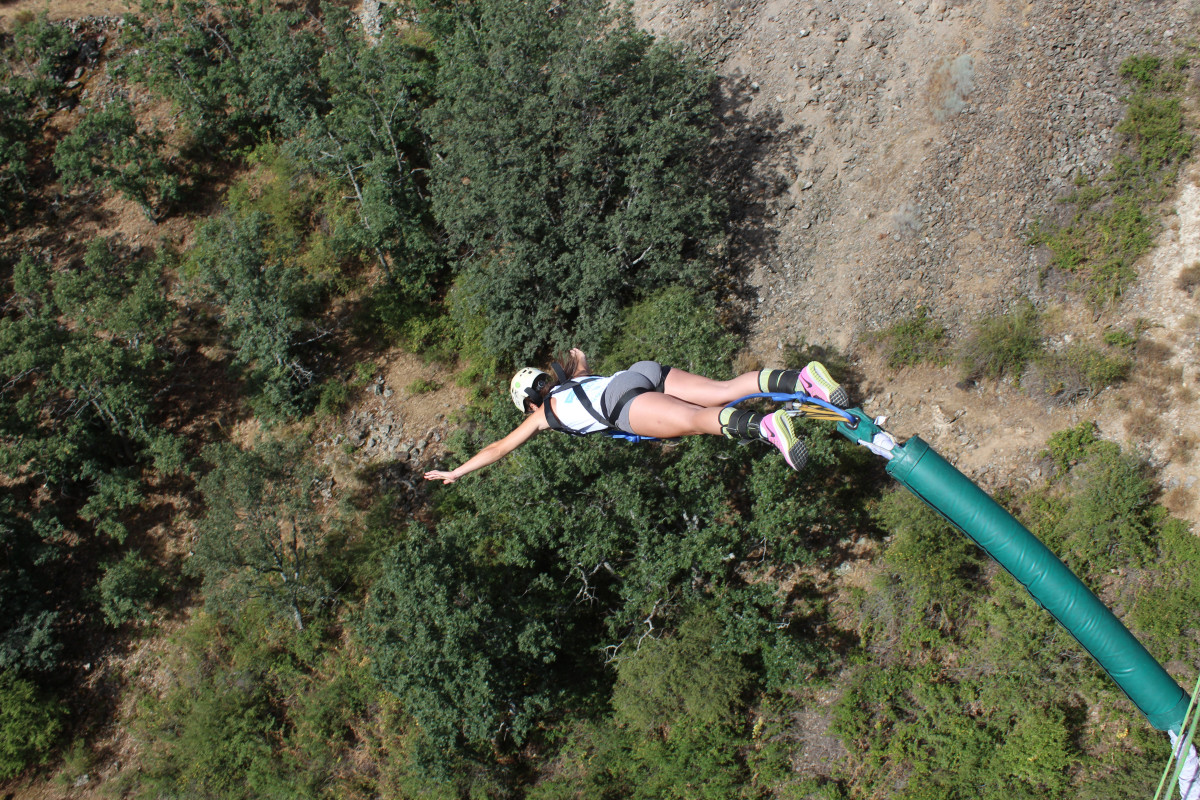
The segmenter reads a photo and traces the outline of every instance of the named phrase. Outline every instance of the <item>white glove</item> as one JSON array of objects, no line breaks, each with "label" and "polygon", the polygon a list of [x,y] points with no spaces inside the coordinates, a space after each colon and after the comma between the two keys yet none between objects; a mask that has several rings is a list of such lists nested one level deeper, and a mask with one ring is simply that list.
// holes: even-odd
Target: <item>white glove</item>
[{"label": "white glove", "polygon": [[1189,747],[1186,753],[1181,752],[1179,738],[1173,730],[1169,734],[1176,757],[1185,762],[1180,773],[1179,786],[1181,800],[1200,800],[1200,761],[1194,747]]},{"label": "white glove", "polygon": [[889,461],[893,458],[893,450],[898,444],[892,435],[881,430],[874,435],[871,442],[861,441],[857,442],[877,455],[878,455]]}]

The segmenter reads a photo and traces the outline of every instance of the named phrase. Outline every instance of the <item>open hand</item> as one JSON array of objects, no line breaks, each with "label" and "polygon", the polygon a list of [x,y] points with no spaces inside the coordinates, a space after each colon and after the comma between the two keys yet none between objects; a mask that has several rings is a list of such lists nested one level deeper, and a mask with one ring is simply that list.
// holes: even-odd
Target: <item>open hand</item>
[{"label": "open hand", "polygon": [[446,485],[454,482],[458,479],[452,472],[448,471],[435,470],[431,470],[424,473],[424,478],[427,480],[442,480]]}]

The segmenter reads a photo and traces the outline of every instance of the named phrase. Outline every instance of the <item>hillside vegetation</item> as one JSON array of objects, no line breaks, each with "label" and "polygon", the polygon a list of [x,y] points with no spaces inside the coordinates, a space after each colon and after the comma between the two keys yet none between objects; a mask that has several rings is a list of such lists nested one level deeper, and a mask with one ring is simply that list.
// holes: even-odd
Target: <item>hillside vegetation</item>
[{"label": "hillside vegetation", "polygon": [[[578,345],[607,373],[645,357],[723,379],[744,367],[745,308],[728,299],[739,265],[726,262],[738,199],[723,182],[714,72],[690,51],[637,29],[627,11],[599,2],[425,1],[386,7],[369,30],[343,6],[149,0],[125,20],[66,24],[26,12],[0,40],[0,281],[0,782],[14,796],[177,798],[906,798],[1121,798],[1152,795],[1167,746],[1088,656],[1019,586],[917,500],[891,491],[877,458],[812,424],[808,469],[798,474],[767,448],[707,436],[644,446],[545,434],[496,465],[450,486],[425,487],[419,474],[434,461],[458,462],[520,421],[502,388],[513,368]],[[1159,504],[1151,466],[1082,423],[1047,441],[1042,481],[1000,498],[1105,600],[1179,680],[1192,681],[1200,664],[1200,541]],[[1093,303],[1115,302],[1127,286],[1192,142],[1180,104],[1192,89],[1184,55],[1125,61],[1130,107],[1110,172],[1080,180],[1066,222],[1039,226],[1036,238]],[[982,320],[955,342],[924,307],[876,337],[892,366],[955,362],[966,381],[1017,381],[1048,404],[1077,402],[1127,378],[1140,331],[1113,331],[1101,345],[1050,350],[1031,304]],[[398,350],[419,354],[473,393],[443,453],[425,446],[346,468],[356,444],[331,432],[365,403],[383,355]],[[856,378],[843,354],[795,341],[779,352],[789,367],[818,356],[849,382]],[[436,392],[441,383],[414,380],[409,396]]]}]

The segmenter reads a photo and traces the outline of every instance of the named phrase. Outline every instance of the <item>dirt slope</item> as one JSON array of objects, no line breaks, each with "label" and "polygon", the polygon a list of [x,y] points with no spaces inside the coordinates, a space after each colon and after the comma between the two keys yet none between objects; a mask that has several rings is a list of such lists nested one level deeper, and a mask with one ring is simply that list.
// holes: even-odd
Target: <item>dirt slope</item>
[{"label": "dirt slope", "polygon": [[[1067,192],[1076,173],[1097,174],[1109,160],[1125,91],[1116,70],[1126,56],[1165,52],[1196,27],[1193,6],[1183,2],[1027,3],[1018,1],[856,0],[713,2],[637,0],[634,11],[646,29],[691,45],[713,62],[724,79],[727,120],[751,128],[739,138],[762,148],[751,176],[741,176],[748,225],[732,255],[746,264],[757,296],[751,349],[766,362],[778,346],[801,338],[851,351],[867,380],[859,393],[872,413],[889,413],[896,434],[920,433],[985,485],[1022,482],[1038,477],[1037,456],[1048,434],[1084,419],[1097,419],[1106,436],[1138,444],[1160,466],[1173,510],[1200,520],[1190,486],[1196,481],[1187,456],[1195,437],[1197,302],[1174,285],[1180,270],[1200,258],[1200,192],[1191,169],[1181,183],[1179,214],[1164,231],[1159,250],[1143,260],[1141,285],[1116,308],[1097,316],[1054,281],[1038,286],[1044,254],[1026,244],[1031,222],[1063,213],[1054,200]],[[1157,325],[1146,336],[1162,344],[1161,358],[1139,366],[1131,385],[1073,407],[1049,408],[1007,385],[958,390],[953,369],[922,369],[890,374],[860,341],[923,303],[958,334],[979,314],[994,312],[1025,295],[1043,307],[1062,307],[1063,329],[1085,336],[1144,317]]]}]

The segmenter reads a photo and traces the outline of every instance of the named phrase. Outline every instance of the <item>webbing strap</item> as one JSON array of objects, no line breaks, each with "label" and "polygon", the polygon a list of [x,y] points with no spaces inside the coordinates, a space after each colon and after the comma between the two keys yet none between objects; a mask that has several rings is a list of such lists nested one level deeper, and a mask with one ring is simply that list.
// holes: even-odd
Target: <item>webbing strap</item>
[{"label": "webbing strap", "polygon": [[[619,398],[611,411],[605,408],[601,398],[601,410],[597,410],[583,389],[582,384],[598,379],[599,376],[592,376],[581,379],[569,381],[559,385],[551,394],[572,390],[586,412],[600,424],[604,426],[603,430],[592,432],[601,433],[614,438],[625,438],[634,437],[632,441],[651,441],[654,437],[644,437],[623,432],[613,424],[627,404],[635,397],[650,390],[642,388],[632,388]],[[588,435],[569,428],[554,414],[548,401],[545,405],[547,421],[552,429],[576,435]]]}]

